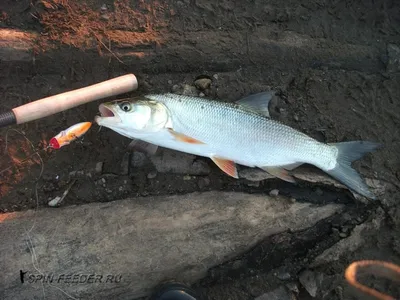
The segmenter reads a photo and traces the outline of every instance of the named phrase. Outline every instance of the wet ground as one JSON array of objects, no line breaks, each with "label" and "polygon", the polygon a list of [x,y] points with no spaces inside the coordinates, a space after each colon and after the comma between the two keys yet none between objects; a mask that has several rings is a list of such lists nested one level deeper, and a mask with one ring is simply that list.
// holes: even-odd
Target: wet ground
[{"label": "wet ground", "polygon": [[[30,50],[35,53],[34,59],[18,55],[11,59],[1,51],[0,78],[0,108],[6,110],[31,101],[68,90],[89,85],[130,72],[138,77],[139,89],[125,97],[151,92],[156,93],[173,92],[199,95],[223,101],[233,101],[252,93],[274,89],[278,96],[272,107],[272,117],[325,142],[368,140],[380,142],[385,148],[355,163],[355,167],[363,176],[389,183],[395,187],[381,195],[377,204],[363,206],[349,194],[324,185],[314,185],[304,182],[296,187],[278,180],[250,181],[243,179],[237,180],[227,177],[209,160],[162,149],[156,157],[150,158],[140,153],[126,152],[130,140],[95,124],[82,140],[58,150],[42,151],[49,139],[60,131],[78,122],[92,120],[97,112],[98,102],[82,106],[45,119],[14,127],[26,136],[9,130],[6,146],[6,129],[1,130],[1,147],[8,150],[0,159],[0,165],[3,169],[0,188],[0,213],[44,206],[53,198],[60,195],[75,180],[62,206],[109,201],[137,196],[183,194],[195,191],[221,190],[268,194],[273,188],[297,200],[323,204],[337,201],[349,204],[349,215],[355,219],[365,216],[373,219],[378,208],[383,211],[383,226],[369,230],[361,249],[336,262],[327,264],[330,276],[339,276],[350,261],[363,258],[380,258],[400,262],[399,233],[400,139],[400,4],[395,1],[221,1],[198,0],[194,1],[89,1],[77,1],[35,1],[4,1],[0,4],[2,28],[14,29],[36,34]],[[219,271],[199,283],[198,289],[209,295],[208,299],[249,299],[268,290],[274,281],[266,275],[272,268],[249,263],[242,266],[237,276]],[[289,251],[286,257],[271,258],[273,266],[279,266],[286,258],[289,269],[298,271],[296,265],[307,268],[307,261],[300,264],[295,260],[311,255],[300,251],[292,257]],[[307,249],[326,248],[335,243],[319,226],[314,241]],[[33,153],[38,150],[44,163],[43,173],[38,182],[36,201],[35,182],[41,172],[40,160]],[[206,89],[196,86],[195,80],[206,77],[212,83]],[[335,292],[324,299],[340,299],[339,292]],[[302,290],[298,299],[308,299],[308,294]],[[306,246],[294,243],[297,250]]]}]

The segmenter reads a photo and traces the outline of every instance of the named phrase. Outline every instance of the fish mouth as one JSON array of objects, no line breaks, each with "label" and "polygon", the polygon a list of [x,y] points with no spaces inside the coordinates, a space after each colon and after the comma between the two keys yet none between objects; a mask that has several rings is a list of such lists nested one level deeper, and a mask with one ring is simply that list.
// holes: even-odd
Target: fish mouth
[{"label": "fish mouth", "polygon": [[113,108],[108,107],[107,104],[100,104],[99,107],[99,111],[101,116],[96,116],[95,119],[96,123],[97,123],[100,125],[111,123],[120,123],[121,121],[117,114],[116,115],[112,109]]}]

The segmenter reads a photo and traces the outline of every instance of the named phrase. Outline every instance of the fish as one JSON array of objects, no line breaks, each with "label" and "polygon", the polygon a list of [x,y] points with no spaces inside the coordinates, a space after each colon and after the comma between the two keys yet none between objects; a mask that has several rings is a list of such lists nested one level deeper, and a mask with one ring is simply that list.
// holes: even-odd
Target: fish
[{"label": "fish", "polygon": [[50,139],[48,147],[51,148],[55,149],[59,149],[64,146],[69,144],[73,141],[79,138],[85,134],[91,127],[92,126],[92,122],[82,122],[74,125],[62,131],[55,136]]},{"label": "fish", "polygon": [[311,164],[322,170],[346,186],[350,190],[370,199],[377,199],[356,170],[352,168],[351,163],[362,158],[365,154],[376,150],[382,146],[380,143],[365,141],[355,141],[332,143],[323,143],[271,117],[269,113],[269,106],[275,91],[267,91],[248,96],[235,102],[227,102],[204,98],[169,93],[163,94],[151,94],[103,103],[99,105],[100,115],[95,116],[95,122],[133,140],[130,145],[153,155],[159,146],[204,157],[210,158],[223,172],[234,178],[238,178],[237,164],[249,167],[257,167],[286,182],[297,183],[290,171],[303,164]]}]

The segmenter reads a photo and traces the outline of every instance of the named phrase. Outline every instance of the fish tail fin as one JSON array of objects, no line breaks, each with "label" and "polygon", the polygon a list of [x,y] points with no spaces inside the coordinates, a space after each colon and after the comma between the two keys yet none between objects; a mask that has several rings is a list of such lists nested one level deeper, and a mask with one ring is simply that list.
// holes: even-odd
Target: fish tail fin
[{"label": "fish tail fin", "polygon": [[369,189],[365,182],[361,177],[356,170],[352,168],[351,164],[352,162],[361,158],[367,153],[371,152],[381,147],[382,145],[377,143],[365,141],[352,141],[350,142],[345,142],[330,144],[338,149],[337,160],[335,168],[326,171],[329,175],[336,179],[347,186],[350,189],[359,194],[371,199],[375,200],[376,198]]}]

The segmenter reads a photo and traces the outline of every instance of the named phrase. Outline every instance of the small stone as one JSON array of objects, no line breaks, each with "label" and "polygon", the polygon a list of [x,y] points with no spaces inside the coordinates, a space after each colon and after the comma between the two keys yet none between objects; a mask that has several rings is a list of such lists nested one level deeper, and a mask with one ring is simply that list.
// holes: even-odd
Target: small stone
[{"label": "small stone", "polygon": [[291,277],[290,273],[283,267],[282,267],[278,269],[277,269],[275,274],[274,275],[279,279],[285,281],[290,279]]},{"label": "small stone", "polygon": [[123,192],[123,187],[121,185],[119,188],[120,193],[122,190]]},{"label": "small stone", "polygon": [[300,282],[307,291],[312,297],[316,297],[318,289],[316,274],[314,272],[307,270],[306,270],[299,275],[299,280]]},{"label": "small stone", "polygon": [[107,9],[108,9],[106,4],[103,4],[101,7],[101,11],[107,11]]},{"label": "small stone", "polygon": [[179,85],[173,85],[172,90],[175,94],[180,88]]},{"label": "small stone", "polygon": [[172,84],[172,80],[168,80],[168,84],[171,85]]},{"label": "small stone", "polygon": [[153,179],[157,176],[157,172],[155,171],[151,171],[153,172],[148,173],[147,178],[149,179]]},{"label": "small stone", "polygon": [[210,179],[207,177],[201,177],[202,178],[199,178],[198,182],[198,186],[201,190],[202,189],[206,187],[209,186],[210,182]]},{"label": "small stone", "polygon": [[275,197],[279,195],[279,190],[278,189],[274,189],[270,191],[269,194],[270,196],[274,196]]},{"label": "small stone", "polygon": [[279,112],[282,113],[286,112],[285,111],[285,109],[283,108],[279,108]]},{"label": "small stone", "polygon": [[298,122],[299,121],[299,117],[296,115],[294,115],[294,120]]},{"label": "small stone", "polygon": [[100,174],[101,173],[102,173],[103,168],[103,164],[105,163],[101,162],[98,162],[97,164],[96,162],[95,171],[95,172]]},{"label": "small stone", "polygon": [[69,174],[69,176],[73,177],[76,176],[77,171],[71,171]]},{"label": "small stone", "polygon": [[339,232],[339,237],[344,238],[348,237],[347,236],[347,234],[343,232],[341,232],[340,234]]},{"label": "small stone", "polygon": [[400,71],[400,47],[394,44],[388,44],[387,48],[388,60],[386,68],[387,73],[398,72]]},{"label": "small stone", "polygon": [[140,167],[144,166],[146,159],[146,154],[143,153],[138,151],[134,151],[131,158],[131,166],[136,168],[140,168]]},{"label": "small stone", "polygon": [[296,198],[292,198],[294,197],[290,198],[290,200],[293,204],[294,203],[297,201]]},{"label": "small stone", "polygon": [[184,177],[183,175],[183,180],[186,181],[190,180],[193,178],[189,175],[185,175]]},{"label": "small stone", "polygon": [[324,193],[318,186],[315,191],[317,195],[322,196]]},{"label": "small stone", "polygon": [[213,77],[214,79],[218,80],[219,77],[218,74],[214,74]]},{"label": "small stone", "polygon": [[196,80],[194,83],[197,88],[201,90],[205,90],[209,88],[211,84],[211,79],[207,78],[203,78]]},{"label": "small stone", "polygon": [[299,290],[298,286],[296,282],[290,282],[286,284],[286,287],[291,291],[297,294],[299,294],[300,291]]},{"label": "small stone", "polygon": [[106,182],[105,178],[102,178],[101,181],[104,185]]},{"label": "small stone", "polygon": [[247,186],[254,187],[259,187],[260,186],[260,182],[258,181],[254,181],[256,182],[250,182],[246,183]]},{"label": "small stone", "polygon": [[284,286],[280,286],[280,287],[270,292],[264,294],[255,298],[255,300],[290,300],[295,299],[293,293],[287,290]]},{"label": "small stone", "polygon": [[54,207],[59,206],[60,203],[62,199],[60,196],[58,196],[56,197],[50,201],[48,203],[49,206]]},{"label": "small stone", "polygon": [[182,94],[188,96],[198,96],[198,92],[196,88],[196,87],[189,85],[185,84],[183,90]]},{"label": "small stone", "polygon": [[200,92],[199,95],[201,97],[205,97],[205,94],[202,92]]}]

